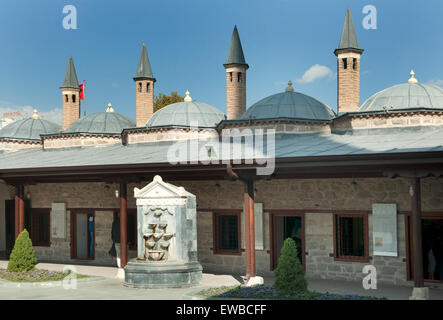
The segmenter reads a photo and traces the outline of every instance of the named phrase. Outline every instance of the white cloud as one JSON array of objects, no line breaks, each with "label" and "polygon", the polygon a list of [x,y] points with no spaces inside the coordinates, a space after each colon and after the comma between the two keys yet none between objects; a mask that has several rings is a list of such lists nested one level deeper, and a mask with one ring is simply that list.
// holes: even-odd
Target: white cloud
[{"label": "white cloud", "polygon": [[[11,106],[10,103],[0,102],[0,118],[13,118],[17,120],[24,119],[31,117],[33,113],[34,107],[30,106]],[[41,119],[44,119],[56,123],[60,125],[62,124],[62,109],[56,108],[50,111],[46,111],[38,112]]]},{"label": "white cloud", "polygon": [[334,74],[331,69],[326,66],[318,65],[320,64],[316,64],[312,66],[303,74],[303,76],[302,77],[296,80],[296,82],[301,83],[311,83],[319,79],[327,77],[331,77],[332,78]]}]

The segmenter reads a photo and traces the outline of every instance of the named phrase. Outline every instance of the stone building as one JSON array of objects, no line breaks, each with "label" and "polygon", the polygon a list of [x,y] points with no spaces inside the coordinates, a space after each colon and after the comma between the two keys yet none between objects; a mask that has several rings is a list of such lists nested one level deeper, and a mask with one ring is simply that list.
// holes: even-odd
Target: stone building
[{"label": "stone building", "polygon": [[[115,260],[107,254],[111,246],[111,224],[120,211],[122,216],[122,242],[128,242],[128,252],[123,254],[123,265],[136,254],[136,220],[133,190],[145,186],[157,174],[197,196],[198,257],[206,272],[245,273],[249,277],[269,274],[276,267],[283,240],[292,236],[299,248],[299,256],[308,276],[327,279],[362,280],[364,265],[376,266],[378,281],[399,284],[413,283],[416,288],[424,288],[424,281],[443,281],[443,179],[443,89],[435,85],[419,83],[412,71],[409,80],[376,93],[361,105],[359,99],[361,50],[348,9],[338,48],[334,52],[337,57],[337,113],[319,100],[294,90],[290,81],[285,91],[266,97],[246,108],[246,63],[238,31],[235,26],[225,67],[226,71],[227,116],[209,104],[193,100],[187,91],[185,101],[166,106],[153,114],[154,78],[144,43],[135,77],[137,118],[135,122],[120,114],[110,104],[104,112],[80,117],[77,76],[71,57],[61,89],[63,94],[63,128],[38,118],[38,114],[10,125],[0,131],[0,251],[9,254],[19,230],[29,229],[39,260],[52,262],[115,265]],[[432,273],[429,268],[429,254],[431,247],[437,262]]]}]

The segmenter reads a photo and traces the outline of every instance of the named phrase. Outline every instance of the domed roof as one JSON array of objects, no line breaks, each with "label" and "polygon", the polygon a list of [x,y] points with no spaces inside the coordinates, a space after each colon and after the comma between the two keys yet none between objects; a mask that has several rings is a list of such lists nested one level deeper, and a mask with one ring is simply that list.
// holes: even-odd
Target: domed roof
[{"label": "domed roof", "polygon": [[0,130],[0,139],[6,139],[29,140],[41,140],[40,134],[49,134],[56,133],[62,131],[61,126],[47,120],[41,119],[39,118],[36,110],[34,110],[34,114],[31,118],[19,120],[8,125]]},{"label": "domed roof", "polygon": [[217,126],[219,122],[220,122],[226,118],[222,112],[212,106],[202,102],[193,101],[189,95],[189,92],[186,92],[186,96],[183,102],[174,103],[162,108],[153,114],[148,120],[146,124],[147,127],[167,127],[171,126],[180,127],[191,127],[191,122],[195,121],[197,126],[200,128],[212,128]]},{"label": "domed roof", "polygon": [[298,92],[293,92],[292,83],[289,82],[285,92],[278,93],[267,97],[250,106],[245,113],[240,119],[264,119],[287,118],[292,118],[314,120],[329,120],[335,117],[334,112],[326,105],[314,98]]},{"label": "domed roof", "polygon": [[136,126],[134,121],[125,116],[114,112],[110,103],[106,112],[100,112],[88,115],[75,121],[74,123],[63,132],[68,133],[84,133],[107,134],[120,134],[124,128],[132,128]]},{"label": "domed roof", "polygon": [[423,108],[438,109],[443,109],[443,88],[430,84],[419,83],[414,77],[413,71],[411,71],[408,83],[399,84],[388,88],[376,93],[369,98],[360,106],[359,111],[381,111],[390,110],[413,109]]}]

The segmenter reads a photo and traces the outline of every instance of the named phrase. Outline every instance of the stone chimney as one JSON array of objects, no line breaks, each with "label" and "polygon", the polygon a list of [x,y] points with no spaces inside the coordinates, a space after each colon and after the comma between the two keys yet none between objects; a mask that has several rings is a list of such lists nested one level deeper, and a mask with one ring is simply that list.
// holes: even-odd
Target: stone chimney
[{"label": "stone chimney", "polygon": [[153,76],[151,67],[146,49],[145,43],[143,43],[140,57],[137,70],[136,75],[133,79],[134,79],[136,86],[136,124],[138,127],[145,126],[146,122],[151,116],[154,112],[154,84],[156,80]]},{"label": "stone chimney", "polygon": [[349,8],[348,9],[346,15],[339,46],[334,52],[337,57],[337,113],[354,112],[358,111],[360,95],[360,59],[363,49],[359,48],[356,34]]},{"label": "stone chimney", "polygon": [[80,89],[77,78],[76,72],[73,61],[72,57],[70,57],[68,63],[63,83],[60,88],[62,92],[62,129],[65,130],[75,121],[80,118]]},{"label": "stone chimney", "polygon": [[239,119],[246,111],[246,71],[249,67],[245,60],[237,28],[235,25],[233,32],[227,59],[224,65],[226,71],[227,95],[227,119]]}]

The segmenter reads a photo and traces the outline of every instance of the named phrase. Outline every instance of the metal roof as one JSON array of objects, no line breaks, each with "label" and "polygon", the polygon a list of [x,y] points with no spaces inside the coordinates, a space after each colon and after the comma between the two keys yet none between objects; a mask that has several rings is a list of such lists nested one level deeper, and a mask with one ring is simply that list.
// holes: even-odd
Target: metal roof
[{"label": "metal roof", "polygon": [[143,43],[141,52],[137,69],[135,78],[134,79],[140,78],[144,78],[153,79],[153,76],[152,71],[145,44]]},{"label": "metal roof", "polygon": [[357,51],[363,51],[363,49],[359,48],[356,32],[354,26],[352,19],[351,13],[349,8],[348,7],[347,12],[345,18],[344,25],[342,30],[342,34],[340,40],[338,48],[335,51],[336,55],[340,50],[349,49],[353,49]]},{"label": "metal roof", "polygon": [[77,120],[69,127],[63,132],[68,133],[85,133],[108,134],[120,134],[124,128],[131,128],[135,126],[135,122],[125,116],[118,113],[112,112],[100,112],[98,113],[91,114]]},{"label": "metal roof", "polygon": [[247,109],[247,111],[241,116],[240,120],[255,119],[268,119],[289,118],[315,120],[329,120],[334,118],[335,116],[334,112],[326,105],[312,97],[298,92],[287,91],[269,96],[259,101]]},{"label": "metal roof", "polygon": [[408,109],[443,109],[443,88],[432,84],[414,83],[405,83],[396,85],[378,92],[369,98],[360,106],[359,111],[378,111]]},{"label": "metal roof", "polygon": [[243,65],[247,65],[244,56],[240,39],[237,28],[235,25],[233,31],[229,50],[227,59],[224,65],[238,64]]},{"label": "metal roof", "polygon": [[174,103],[163,108],[154,113],[148,120],[146,124],[147,127],[190,127],[192,122],[196,123],[199,128],[215,128],[222,120],[226,119],[225,115],[220,111],[211,105],[202,102],[192,101],[185,101],[183,102]]},{"label": "metal roof", "polygon": [[[443,151],[443,127],[416,127],[397,130],[387,128],[383,129],[354,130],[352,134],[277,134],[275,138],[275,158],[282,158],[313,157],[349,155],[390,154],[408,152],[422,152]],[[191,140],[177,142],[167,141],[122,145],[118,144],[114,145],[56,149],[24,149],[12,152],[0,151],[0,174],[3,170],[14,169],[93,166],[170,163],[168,158],[171,147],[190,146]],[[219,160],[228,159],[238,159],[239,155],[220,153],[221,148],[212,153],[214,158]],[[190,152],[175,160],[186,161],[197,161],[198,154]],[[204,148],[218,140],[208,139],[198,141],[199,148]],[[252,150],[250,146],[243,143],[242,157],[244,158],[245,150]],[[265,138],[265,148],[269,148]],[[230,152],[236,149],[232,148]]]},{"label": "metal roof", "polygon": [[41,141],[40,134],[48,134],[57,133],[62,130],[61,126],[44,119],[37,119],[29,118],[27,119],[19,120],[8,125],[0,130],[0,139],[25,140],[32,140]]},{"label": "metal roof", "polygon": [[77,76],[72,57],[70,57],[68,63],[65,74],[64,80],[62,85],[61,88],[71,88],[78,89],[79,87]]}]

